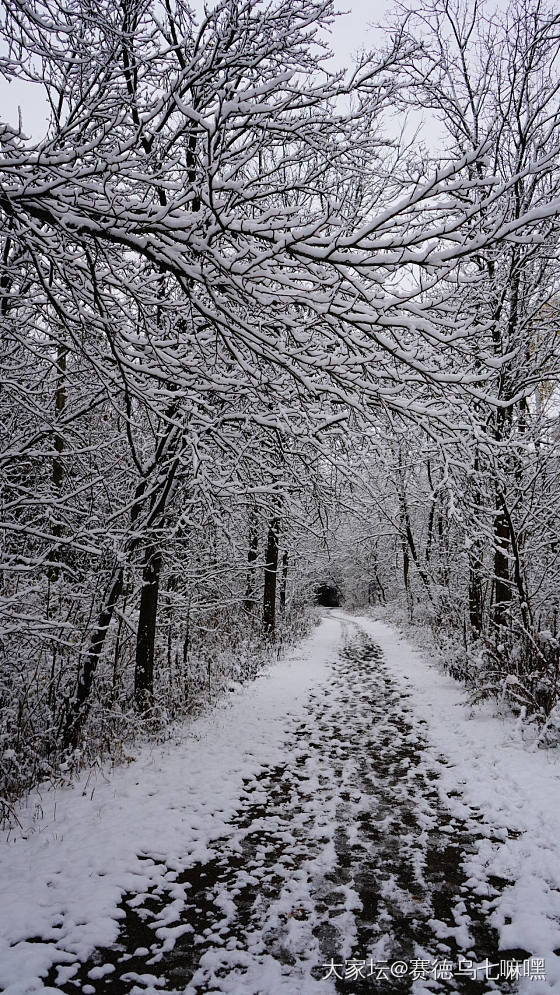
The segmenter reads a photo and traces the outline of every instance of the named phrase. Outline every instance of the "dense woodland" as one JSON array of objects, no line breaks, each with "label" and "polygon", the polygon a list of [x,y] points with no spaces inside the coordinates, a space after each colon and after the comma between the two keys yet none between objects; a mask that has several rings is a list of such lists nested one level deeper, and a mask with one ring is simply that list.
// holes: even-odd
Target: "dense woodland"
[{"label": "dense woodland", "polygon": [[411,618],[429,622],[447,645],[449,666],[478,696],[497,695],[554,731],[559,698],[560,430],[557,383],[560,366],[560,13],[538,0],[519,0],[503,12],[476,0],[427,0],[395,8],[381,45],[344,71],[334,71],[328,42],[338,23],[331,0],[223,0],[199,17],[185,1],[4,0],[0,73],[47,94],[51,120],[42,139],[0,123],[1,535],[0,795],[7,803],[31,784],[121,747],[138,728],[160,729],[228,681],[250,677],[267,654],[302,630],[318,584],[337,584],[348,606],[405,604]]}]

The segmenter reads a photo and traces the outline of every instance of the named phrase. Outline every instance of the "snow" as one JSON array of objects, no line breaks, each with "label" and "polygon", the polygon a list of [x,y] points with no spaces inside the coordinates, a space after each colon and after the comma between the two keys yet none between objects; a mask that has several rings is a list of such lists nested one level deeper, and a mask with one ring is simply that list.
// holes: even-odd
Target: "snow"
[{"label": "snow", "polygon": [[[491,922],[498,931],[503,949],[529,949],[546,961],[547,983],[522,979],[519,992],[560,991],[560,958],[553,951],[560,949],[560,763],[556,751],[530,752],[521,739],[516,721],[508,716],[499,718],[490,704],[471,709],[464,690],[436,665],[430,663],[391,626],[365,617],[356,619],[380,646],[394,675],[412,691],[415,712],[429,724],[432,759],[440,768],[439,792],[450,812],[462,816],[466,803],[480,807],[486,822],[494,827],[493,840],[484,839],[470,859],[471,882],[485,895],[489,876],[496,876],[511,881],[491,911]],[[454,796],[460,790],[462,798]]]},{"label": "snow", "polygon": [[[92,781],[85,777],[71,789],[52,790],[32,796],[18,815],[25,829],[2,847],[0,861],[3,901],[0,908],[0,988],[10,995],[43,989],[40,978],[55,961],[85,959],[94,947],[115,942],[118,932],[118,902],[125,891],[147,892],[160,871],[138,854],[156,854],[170,865],[179,865],[178,854],[192,863],[210,856],[212,841],[222,835],[243,788],[243,775],[257,774],[263,764],[281,761],[286,716],[304,712],[309,690],[324,677],[341,638],[340,622],[328,618],[301,648],[249,687],[239,691],[211,715],[193,722],[183,743],[141,750],[134,763]],[[28,937],[39,938],[44,942],[25,943]],[[41,819],[35,822],[36,805],[40,807]]]},{"label": "snow", "polygon": [[[519,992],[543,993],[560,990],[560,891],[560,770],[555,752],[531,751],[520,741],[515,721],[469,707],[463,690],[386,623],[337,611],[326,615],[311,637],[254,682],[235,691],[210,714],[190,723],[176,743],[141,749],[129,766],[84,777],[71,788],[37,791],[18,812],[23,829],[10,833],[0,850],[3,903],[0,908],[0,987],[9,995],[51,990],[42,982],[52,964],[58,964],[58,984],[66,983],[94,949],[115,943],[124,914],[119,905],[125,892],[138,895],[129,903],[140,907],[153,885],[165,886],[168,903],[152,924],[162,950],[167,951],[192,928],[180,921],[188,885],[177,882],[182,870],[215,857],[214,846],[227,835],[230,853],[243,855],[243,829],[232,827],[242,799],[266,806],[267,796],[258,775],[278,764],[290,772],[299,760],[305,803],[289,824],[267,807],[250,825],[261,834],[254,865],[237,871],[235,888],[265,880],[270,837],[286,845],[274,871],[284,880],[277,898],[264,910],[262,926],[248,933],[245,947],[227,935],[235,911],[231,892],[217,895],[222,918],[214,928],[216,944],[201,955],[199,979],[213,977],[224,964],[233,968],[214,990],[240,993],[284,991],[309,995],[334,991],[334,978],[318,981],[310,972],[322,960],[313,929],[318,922],[310,887],[337,864],[334,838],[339,798],[348,797],[350,841],[369,799],[350,780],[343,738],[353,733],[344,726],[330,740],[331,756],[340,757],[340,776],[321,788],[321,720],[316,719],[307,753],[300,751],[292,734],[318,700],[336,716],[343,694],[332,678],[332,667],[347,636],[360,629],[379,645],[398,687],[410,694],[409,704],[428,742],[418,766],[411,768],[404,756],[400,776],[409,780],[411,797],[419,770],[438,771],[437,789],[450,818],[436,828],[453,836],[452,820],[478,808],[484,816],[477,844],[468,850],[466,871],[472,887],[481,897],[504,950],[520,948],[546,960],[546,981],[519,979]],[[341,938],[338,960],[356,956],[356,917],[362,905],[353,880],[337,888],[338,902],[331,916]],[[458,895],[451,926],[434,917],[429,923],[436,938],[454,938],[466,955],[474,952],[465,906]],[[290,971],[266,947],[263,937],[283,923],[285,943],[297,958]],[[162,979],[151,974],[148,959],[145,972],[125,975],[137,992],[158,991]],[[394,879],[384,885],[404,910],[412,901]],[[433,812],[419,802],[417,818],[425,834],[433,827]],[[92,982],[114,972],[111,963],[98,963],[88,971]],[[313,856],[297,864],[305,833],[315,845]],[[378,832],[391,828],[388,816],[379,811]],[[385,956],[382,937],[377,951],[363,950],[361,956]],[[491,886],[494,877],[507,881],[502,891]],[[407,736],[413,746],[419,740],[415,729]],[[286,781],[286,801],[294,781]],[[419,980],[414,992],[428,990]],[[129,952],[148,956],[148,948]],[[196,991],[197,976],[186,990]]]}]

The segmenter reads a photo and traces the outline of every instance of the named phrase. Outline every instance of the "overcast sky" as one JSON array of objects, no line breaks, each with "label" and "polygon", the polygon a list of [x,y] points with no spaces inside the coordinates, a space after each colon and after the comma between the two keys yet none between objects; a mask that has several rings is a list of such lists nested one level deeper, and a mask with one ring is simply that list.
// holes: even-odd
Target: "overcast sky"
[{"label": "overcast sky", "polygon": [[392,6],[391,0],[348,0],[339,3],[339,9],[348,11],[343,15],[339,17],[332,38],[332,46],[337,58],[343,63],[358,49],[372,47],[376,36],[371,27],[372,23],[382,22],[386,13]]},{"label": "overcast sky", "polygon": [[[338,6],[348,12],[338,18],[331,39],[331,43],[337,63],[342,66],[348,62],[354,52],[361,48],[372,46],[376,36],[369,26],[373,22],[382,20],[386,11],[391,5],[391,0],[344,0]],[[45,123],[47,115],[46,102],[40,86],[27,85],[15,80],[9,84],[0,78],[0,119],[8,122],[16,128],[18,124],[18,105],[21,107],[24,133],[29,137],[40,138],[45,129]],[[203,0],[195,0],[193,7],[202,9]]]}]

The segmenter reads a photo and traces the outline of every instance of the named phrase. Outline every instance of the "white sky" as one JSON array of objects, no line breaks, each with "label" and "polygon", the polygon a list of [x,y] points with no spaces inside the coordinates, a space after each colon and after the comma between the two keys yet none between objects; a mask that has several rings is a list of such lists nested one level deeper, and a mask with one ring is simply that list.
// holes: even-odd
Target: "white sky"
[{"label": "white sky", "polygon": [[[391,0],[346,0],[340,3],[339,9],[347,11],[337,19],[337,23],[330,40],[336,61],[341,67],[349,62],[353,53],[360,49],[375,46],[375,33],[370,26],[372,22],[382,21],[386,12],[392,7]],[[46,119],[48,114],[46,101],[40,85],[33,85],[14,80],[9,83],[0,78],[0,121],[6,121],[14,127],[18,127],[18,105],[21,109],[24,134],[30,138],[40,138],[44,132]],[[202,9],[203,0],[194,0],[193,5],[195,9]]]},{"label": "white sky", "polygon": [[387,12],[393,7],[391,0],[348,0],[339,3],[339,9],[347,12],[339,18],[331,40],[333,49],[337,60],[344,65],[356,51],[365,48],[374,47],[376,34],[371,25],[383,21]]}]

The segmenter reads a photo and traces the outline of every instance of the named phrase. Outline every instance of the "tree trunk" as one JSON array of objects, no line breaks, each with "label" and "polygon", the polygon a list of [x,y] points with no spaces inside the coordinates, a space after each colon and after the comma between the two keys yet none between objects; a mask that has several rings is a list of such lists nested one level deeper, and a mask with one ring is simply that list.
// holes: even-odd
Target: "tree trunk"
[{"label": "tree trunk", "polygon": [[282,557],[282,566],[279,599],[279,606],[281,613],[285,612],[286,605],[287,585],[289,559],[288,550],[285,550]]},{"label": "tree trunk", "polygon": [[474,633],[479,634],[482,632],[484,620],[483,613],[484,606],[482,572],[482,549],[478,540],[473,546],[469,552],[469,586],[468,590],[469,604],[469,618],[471,627]]},{"label": "tree trunk", "polygon": [[247,568],[246,591],[244,603],[245,611],[249,614],[253,613],[255,605],[255,565],[258,555],[259,536],[258,521],[256,514],[252,512],[250,520],[249,533],[249,541],[247,553]]},{"label": "tree trunk", "polygon": [[494,526],[494,577],[495,581],[494,590],[494,621],[497,626],[504,626],[507,622],[507,610],[511,600],[511,593],[509,563],[509,552],[511,545],[511,537],[509,523],[503,504],[503,496],[498,496]]},{"label": "tree trunk", "polygon": [[409,570],[411,558],[423,583],[429,598],[432,602],[432,597],[429,578],[427,573],[423,568],[419,560],[413,535],[407,504],[403,494],[401,497],[401,511],[402,523],[404,531],[403,542],[403,568],[405,588],[409,588]]},{"label": "tree trunk", "polygon": [[508,508],[507,502],[504,499],[503,506],[503,511],[508,525],[510,542],[513,559],[513,576],[519,599],[519,604],[523,626],[526,632],[534,628],[534,623],[531,608],[529,596],[523,573],[523,568],[521,554],[521,548],[517,533]]},{"label": "tree trunk", "polygon": [[409,589],[409,575],[410,559],[409,557],[408,546],[406,541],[403,537],[402,542],[403,566],[403,577],[405,592],[408,597]]},{"label": "tree trunk", "polygon": [[276,595],[278,560],[278,539],[279,523],[277,517],[270,520],[267,538],[266,561],[264,571],[263,625],[264,630],[267,635],[274,637],[276,624]]},{"label": "tree trunk", "polygon": [[[59,343],[57,351],[57,385],[55,395],[55,401],[56,423],[62,416],[67,404],[66,373],[68,348]],[[55,453],[52,463],[52,479],[55,495],[59,496],[62,489],[64,471],[61,457],[64,450],[64,438],[56,428],[54,438],[54,445]],[[49,579],[53,582],[57,580],[60,574],[61,550],[59,543],[55,543],[50,555]],[[52,527],[52,533],[55,539],[59,539],[62,533],[61,525],[57,518],[59,513],[57,509],[55,522]]]},{"label": "tree trunk", "polygon": [[155,644],[159,587],[162,562],[161,553],[152,547],[148,547],[145,552],[137,633],[134,694],[137,706],[143,711],[150,707],[153,694]]},{"label": "tree trunk", "polygon": [[64,748],[75,748],[78,742],[80,730],[89,709],[89,703],[94,677],[116,605],[122,592],[124,579],[124,569],[122,565],[115,568],[109,586],[109,592],[99,616],[97,626],[93,634],[85,661],[83,670],[78,680],[76,696],[69,708],[63,738]]},{"label": "tree trunk", "polygon": [[[484,582],[483,578],[484,546],[483,540],[479,536],[470,545],[468,553],[469,575],[468,587],[469,617],[471,629],[475,635],[480,635],[484,627]],[[476,513],[483,505],[483,499],[478,481],[480,468],[479,454],[477,449],[473,465],[473,488],[471,502],[474,514],[473,527],[476,528]]]}]

